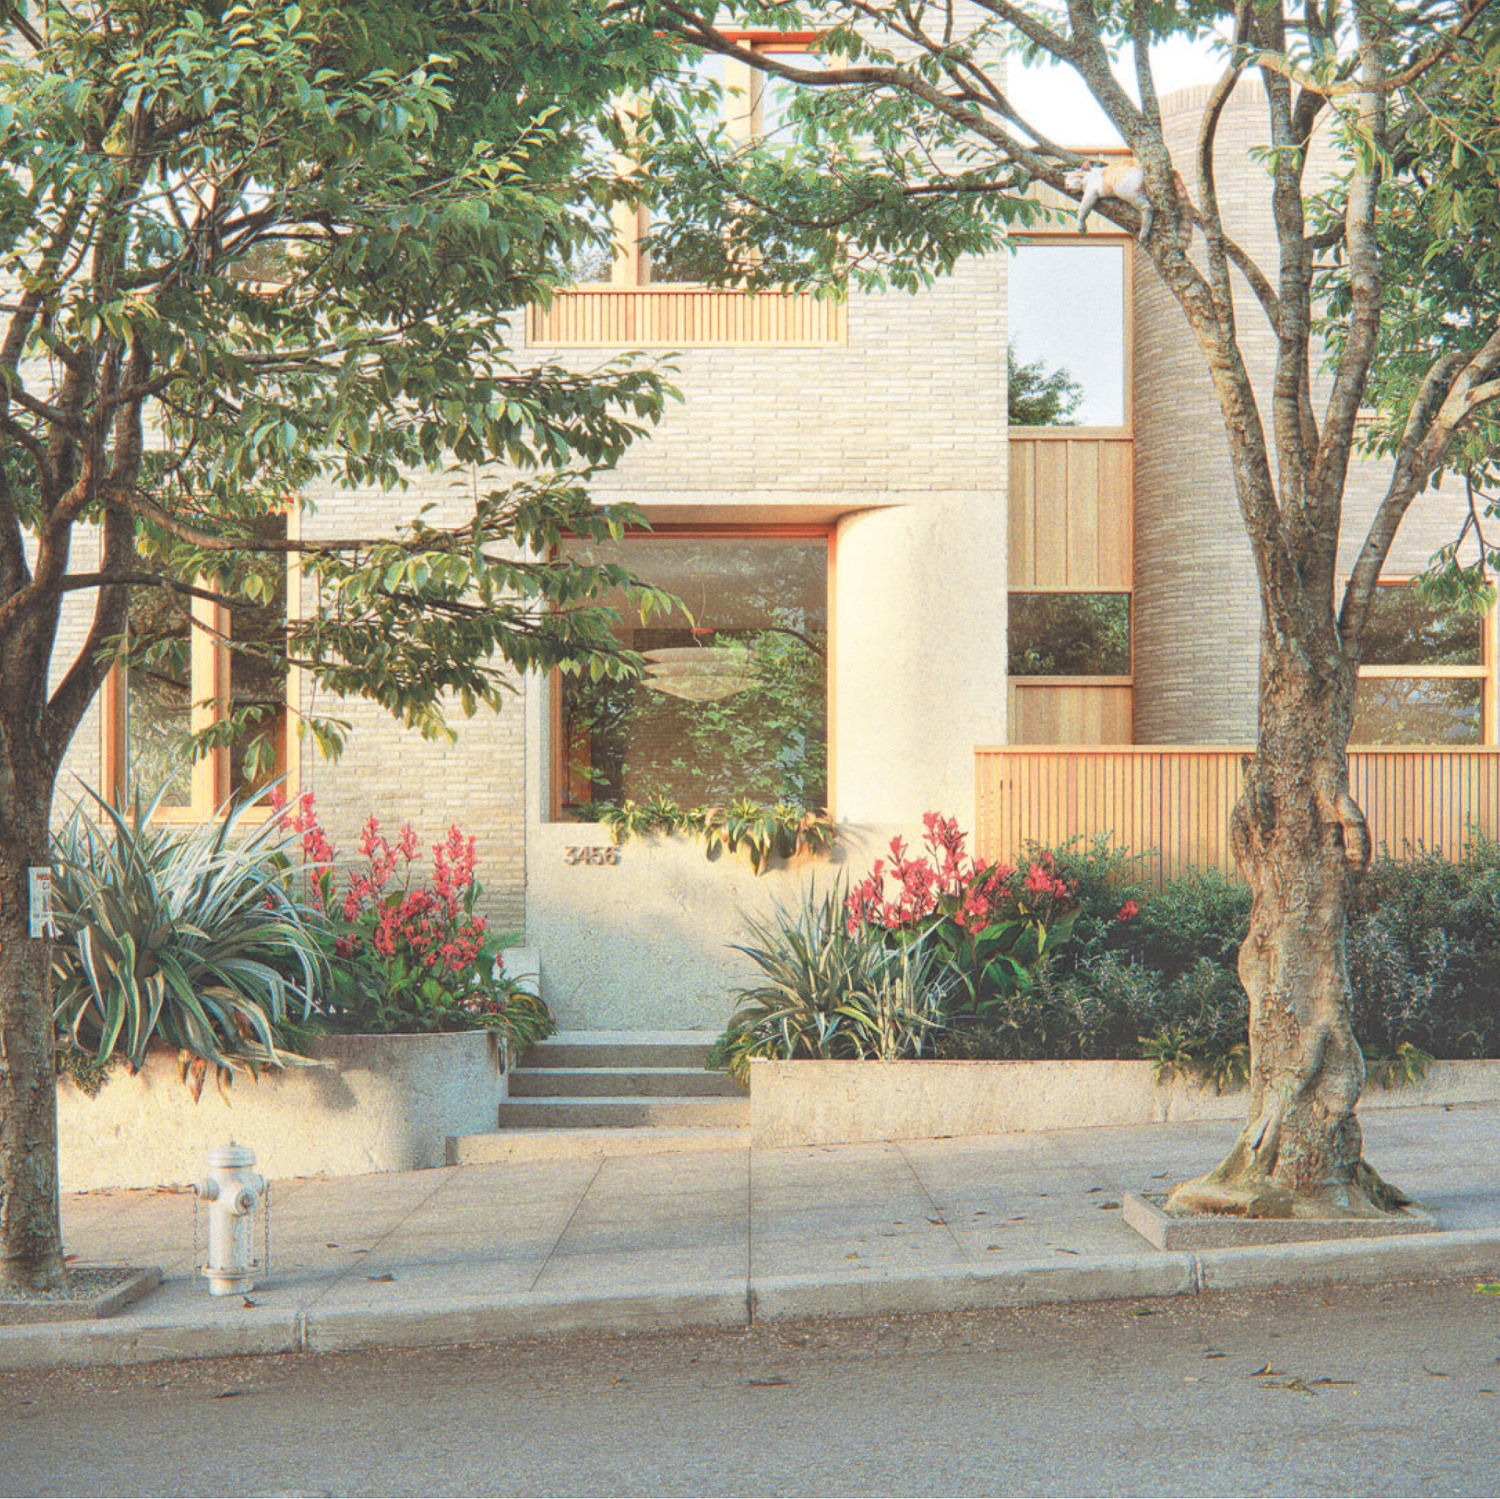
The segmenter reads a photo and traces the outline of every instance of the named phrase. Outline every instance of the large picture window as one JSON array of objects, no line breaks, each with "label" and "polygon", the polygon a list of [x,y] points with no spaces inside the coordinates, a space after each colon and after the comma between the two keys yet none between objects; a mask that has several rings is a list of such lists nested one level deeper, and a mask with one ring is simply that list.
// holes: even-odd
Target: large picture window
[{"label": "large picture window", "polygon": [[824,534],[715,536],[651,535],[615,543],[567,542],[562,550],[580,560],[620,562],[638,577],[676,596],[683,608],[643,623],[621,596],[605,599],[620,612],[615,629],[621,644],[644,655],[647,675],[637,682],[592,681],[585,675],[557,674],[555,696],[554,811],[563,818],[592,820],[600,805],[667,798],[682,807],[718,805],[740,798],[821,809],[827,804],[827,538]]},{"label": "large picture window", "polygon": [[1366,633],[1351,743],[1369,745],[1462,745],[1484,743],[1488,676],[1485,647],[1486,621],[1483,617],[1426,604],[1409,584],[1382,584],[1377,590]]}]

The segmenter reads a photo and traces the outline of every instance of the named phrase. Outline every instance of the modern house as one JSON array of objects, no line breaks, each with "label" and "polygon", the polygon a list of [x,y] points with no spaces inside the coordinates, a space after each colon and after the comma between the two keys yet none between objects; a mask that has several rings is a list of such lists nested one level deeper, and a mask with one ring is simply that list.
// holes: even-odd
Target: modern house
[{"label": "modern house", "polygon": [[[1182,317],[1127,239],[1097,218],[1086,240],[1062,217],[1004,254],[970,262],[923,294],[851,295],[845,304],[701,289],[644,260],[628,224],[617,262],[517,328],[519,348],[586,367],[624,349],[672,352],[684,401],[595,488],[597,500],[635,502],[654,528],[618,549],[631,568],[682,598],[692,614],[619,629],[652,662],[647,681],[628,687],[530,679],[504,713],[464,722],[455,748],[426,743],[363,703],[316,704],[353,722],[349,749],[335,766],[293,749],[288,764],[345,850],[369,813],[435,841],[454,822],[477,837],[491,919],[539,950],[543,993],[567,1029],[719,1029],[743,974],[740,912],[793,901],[806,882],[862,873],[895,835],[916,842],[925,811],[956,815],[988,856],[1007,856],[1028,836],[1052,840],[1112,828],[1131,847],[1162,849],[1165,864],[1226,863],[1227,812],[1254,728],[1259,615],[1252,561],[1240,527],[1217,405]],[[1455,844],[1470,816],[1496,830],[1499,727],[1496,620],[1436,621],[1393,591],[1372,648],[1361,696],[1355,783],[1384,841]],[[588,803],[667,796],[685,806],[744,796],[829,807],[840,833],[833,855],[781,864],[762,876],[683,840],[631,840],[614,857]],[[1261,116],[1248,86],[1229,106],[1220,134],[1220,192],[1233,233],[1252,253],[1271,250],[1263,166],[1250,155]],[[143,684],[115,683],[73,758],[84,778],[114,784],[166,729]],[[1068,371],[1080,388],[1068,425],[1010,426],[1007,415],[1007,349],[1022,362]],[[318,494],[319,524],[360,532],[452,495],[445,479],[399,496]],[[1452,506],[1441,494],[1412,516],[1392,556],[1391,582],[1418,572],[1452,529]],[[182,783],[181,816],[206,813],[238,782],[228,750]],[[193,682],[217,694],[280,688],[229,682],[224,654],[206,637],[183,643]],[[1374,467],[1351,482],[1346,544],[1355,547],[1383,477]],[[1178,152],[1187,159],[1204,91],[1166,101]],[[1242,324],[1256,377],[1268,383],[1274,347],[1247,298]],[[317,607],[293,574],[286,599]]]}]

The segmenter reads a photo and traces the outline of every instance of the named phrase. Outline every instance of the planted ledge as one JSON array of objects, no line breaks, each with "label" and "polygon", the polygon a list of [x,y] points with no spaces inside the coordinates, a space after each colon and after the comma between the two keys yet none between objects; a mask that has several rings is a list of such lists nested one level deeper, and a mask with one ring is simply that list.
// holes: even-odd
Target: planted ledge
[{"label": "planted ledge", "polygon": [[443,1165],[446,1136],[493,1131],[508,1084],[499,1045],[489,1030],[415,1035],[334,1035],[318,1038],[310,1049],[319,1064],[238,1077],[222,1095],[210,1076],[196,1104],[180,1079],[175,1053],[152,1053],[138,1075],[114,1066],[99,1094],[91,1099],[66,1078],[57,1084],[60,1184],[63,1192],[187,1183],[202,1176],[207,1151],[232,1139],[256,1152],[256,1169],[268,1178],[336,1177]]},{"label": "planted ledge", "polygon": [[[756,1148],[837,1144],[1079,1128],[1244,1118],[1247,1102],[1244,1090],[1220,1094],[1210,1086],[1179,1078],[1158,1083],[1153,1062],[1130,1060],[1052,1061],[754,1061],[750,1063],[751,1143]],[[1423,1079],[1393,1089],[1367,1088],[1359,1108],[1500,1101],[1500,1061],[1436,1061]]]}]

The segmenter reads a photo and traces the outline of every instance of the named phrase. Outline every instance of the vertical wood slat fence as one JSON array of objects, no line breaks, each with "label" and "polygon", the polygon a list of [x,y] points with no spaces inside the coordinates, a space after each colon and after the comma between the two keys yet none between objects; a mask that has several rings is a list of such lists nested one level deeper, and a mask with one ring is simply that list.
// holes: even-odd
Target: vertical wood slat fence
[{"label": "vertical wood slat fence", "polygon": [[[1241,789],[1248,746],[1115,746],[1091,747],[1011,746],[976,749],[976,851],[985,859],[1010,859],[1028,840],[1053,846],[1079,835],[1088,840],[1100,833],[1112,833],[1114,845],[1133,853],[1151,852],[1141,865],[1140,876],[1158,882],[1198,867],[1236,875],[1230,843],[1230,818]],[[1500,747],[1364,749],[1349,752],[1351,793],[1367,817],[1374,845],[1399,855],[1411,844],[1453,856],[1461,852],[1473,826],[1490,839],[1500,838],[1500,751]]]},{"label": "vertical wood slat fence", "polygon": [[643,344],[682,347],[748,344],[826,345],[846,342],[846,305],[802,295],[755,294],[718,289],[577,289],[558,294],[549,307],[528,308],[528,337],[531,343],[607,347]]}]

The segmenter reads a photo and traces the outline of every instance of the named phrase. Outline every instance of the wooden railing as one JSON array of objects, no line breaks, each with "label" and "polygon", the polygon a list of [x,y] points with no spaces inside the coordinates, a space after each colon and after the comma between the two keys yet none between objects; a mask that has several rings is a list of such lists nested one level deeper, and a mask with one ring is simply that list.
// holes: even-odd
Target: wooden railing
[{"label": "wooden railing", "polygon": [[[986,859],[1010,858],[1028,841],[1054,845],[1078,835],[1112,834],[1114,845],[1133,853],[1150,853],[1139,868],[1142,877],[1159,881],[1197,867],[1236,873],[1230,845],[1230,818],[1241,788],[1248,747],[1089,746],[1085,747],[1012,746],[977,749],[977,852]],[[1500,838],[1500,747],[1364,749],[1349,752],[1350,790],[1367,817],[1374,844],[1400,855],[1410,844],[1456,856],[1475,827],[1488,838]]]},{"label": "wooden railing", "polygon": [[528,337],[531,344],[606,347],[653,345],[677,348],[726,345],[826,345],[846,342],[845,304],[801,295],[755,294],[712,288],[599,288],[578,289],[558,294],[548,308],[528,308]]}]

